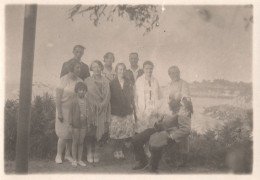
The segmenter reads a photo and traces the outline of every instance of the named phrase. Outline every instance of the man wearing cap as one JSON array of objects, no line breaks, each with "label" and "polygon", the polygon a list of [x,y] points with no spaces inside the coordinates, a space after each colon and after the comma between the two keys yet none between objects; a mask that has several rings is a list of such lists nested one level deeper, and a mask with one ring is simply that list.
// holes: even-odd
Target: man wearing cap
[{"label": "man wearing cap", "polygon": [[137,79],[138,78],[143,75],[144,72],[142,68],[141,70],[138,65],[139,57],[138,58],[138,53],[134,52],[132,52],[131,54],[130,52],[129,59],[130,65],[131,65],[130,69],[127,70],[125,74],[126,78],[129,79],[132,84],[134,84]]},{"label": "man wearing cap", "polygon": [[79,77],[80,78],[84,81],[86,78],[90,76],[89,68],[88,65],[81,61],[81,57],[82,57],[84,53],[85,47],[84,47],[81,45],[75,45],[73,49],[73,51],[74,57],[68,61],[63,64],[60,76],[61,77],[69,73],[69,66],[72,61],[76,61],[75,60],[80,62],[81,66],[80,68],[81,68],[80,72]]}]

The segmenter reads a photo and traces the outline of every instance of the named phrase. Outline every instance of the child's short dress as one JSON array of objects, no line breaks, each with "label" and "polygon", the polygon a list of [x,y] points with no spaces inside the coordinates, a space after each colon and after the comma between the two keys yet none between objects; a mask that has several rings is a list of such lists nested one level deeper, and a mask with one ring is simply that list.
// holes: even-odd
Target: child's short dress
[{"label": "child's short dress", "polygon": [[71,124],[73,128],[78,128],[83,129],[87,128],[87,124],[88,112],[87,102],[85,98],[80,99],[75,95],[73,98],[71,110]]}]

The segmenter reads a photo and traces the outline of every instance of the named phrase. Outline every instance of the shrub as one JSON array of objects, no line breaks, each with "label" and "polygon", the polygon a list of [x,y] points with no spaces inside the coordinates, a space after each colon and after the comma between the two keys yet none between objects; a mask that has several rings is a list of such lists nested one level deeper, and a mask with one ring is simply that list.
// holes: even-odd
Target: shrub
[{"label": "shrub", "polygon": [[250,173],[252,170],[252,155],[253,151],[252,147],[253,143],[252,136],[252,116],[253,112],[252,109],[245,110],[245,109],[236,108],[231,106],[224,105],[222,106],[216,106],[205,109],[205,112],[215,118],[225,121],[225,124],[219,129],[209,131],[202,135],[195,132],[192,132],[190,136],[190,163],[194,165],[197,164],[201,164],[207,166],[212,166],[216,168],[224,168],[233,172],[238,173]]},{"label": "shrub", "polygon": [[[46,93],[44,95],[35,97],[32,103],[31,110],[30,132],[29,137],[29,158],[53,158],[56,152],[57,137],[55,133],[55,103],[53,97]],[[19,105],[18,100],[7,100],[5,106],[5,118],[4,116],[5,122],[5,160],[14,160],[15,158],[16,135]]]},{"label": "shrub", "polygon": [[[209,107],[205,109],[205,113],[224,122],[225,122],[224,126],[218,129],[208,131],[204,134],[199,134],[196,132],[192,131],[190,137],[190,144],[189,163],[193,166],[203,165],[209,167],[213,167],[217,169],[226,169],[238,173],[250,173],[252,170],[252,147],[253,143],[252,136],[252,130],[253,126],[252,121],[253,113],[252,109],[243,109],[226,105]],[[53,159],[56,153],[57,137],[55,133],[55,103],[52,96],[46,93],[42,96],[36,96],[33,101],[32,104],[29,144],[29,157],[43,159],[49,158]],[[17,100],[7,100],[5,106],[5,140],[4,144],[5,154],[5,160],[14,160],[15,156],[16,134],[19,104]]]},{"label": "shrub", "polygon": [[46,93],[42,96],[36,96],[34,100],[31,114],[30,137],[30,157],[45,158],[49,158],[53,157],[56,151],[56,147],[57,139],[55,132],[55,103],[53,99],[53,97]]},{"label": "shrub", "polygon": [[7,100],[5,105],[4,116],[5,121],[4,126],[4,158],[7,160],[14,160],[15,154],[16,137],[17,131],[17,126],[18,112],[19,104],[17,100]]},{"label": "shrub", "polygon": [[242,118],[243,119],[247,118],[247,113],[249,110],[241,108],[235,106],[227,105],[216,105],[218,106],[213,106],[205,108],[204,110],[204,114],[211,116],[211,117],[219,120],[228,121],[226,120],[232,121],[238,118]]}]

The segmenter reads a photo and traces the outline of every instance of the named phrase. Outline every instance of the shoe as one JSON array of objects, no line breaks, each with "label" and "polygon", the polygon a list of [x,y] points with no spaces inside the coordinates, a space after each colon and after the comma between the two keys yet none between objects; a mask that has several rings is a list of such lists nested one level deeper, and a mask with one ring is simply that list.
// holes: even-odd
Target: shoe
[{"label": "shoe", "polygon": [[88,154],[87,157],[88,164],[89,163],[93,163],[94,161],[92,154]]},{"label": "shoe", "polygon": [[55,159],[55,161],[57,164],[61,164],[62,162],[62,160],[60,156],[59,158],[58,154]]},{"label": "shoe", "polygon": [[94,162],[97,163],[99,162],[99,155],[95,154],[94,157]]},{"label": "shoe", "polygon": [[150,173],[159,174],[159,173],[158,169],[152,168],[153,167],[149,168],[149,171]]},{"label": "shoe", "polygon": [[124,144],[127,149],[128,147],[128,150],[131,146],[131,142],[125,142],[125,144]]},{"label": "shoe", "polygon": [[72,160],[74,161],[72,161],[72,166],[75,167],[77,167],[77,161]]},{"label": "shoe", "polygon": [[144,162],[142,162],[138,161],[133,167],[132,169],[134,170],[143,169],[145,166],[146,168],[147,162],[142,161]]},{"label": "shoe", "polygon": [[125,157],[122,151],[119,151],[118,153],[119,159],[124,159]]},{"label": "shoe", "polygon": [[145,155],[149,158],[151,157],[151,153],[149,149],[149,146],[147,145],[145,145],[144,148]]},{"label": "shoe", "polygon": [[156,167],[154,167],[150,164],[148,164],[148,165],[144,167],[144,171],[145,170],[148,172],[158,174],[159,172],[158,173],[158,168]]},{"label": "shoe", "polygon": [[117,159],[118,159],[120,158],[119,154],[120,156],[119,151],[115,151],[114,153],[114,157]]},{"label": "shoe", "polygon": [[73,158],[69,156],[65,156],[65,158],[63,159],[67,160],[72,163],[73,162]]},{"label": "shoe", "polygon": [[81,166],[85,167],[86,165],[83,161],[79,161],[78,164]]}]

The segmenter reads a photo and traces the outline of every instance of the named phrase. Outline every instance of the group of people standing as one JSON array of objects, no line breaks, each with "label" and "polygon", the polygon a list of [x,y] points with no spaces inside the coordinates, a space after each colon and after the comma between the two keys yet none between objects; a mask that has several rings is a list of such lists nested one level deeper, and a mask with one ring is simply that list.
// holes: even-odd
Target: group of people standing
[{"label": "group of people standing", "polygon": [[[114,53],[109,52],[104,55],[104,65],[100,60],[95,60],[90,64],[90,68],[85,63],[81,61],[85,48],[80,45],[76,45],[73,49],[74,58],[64,63],[61,71],[60,82],[57,87],[56,98],[57,115],[55,126],[56,133],[58,137],[56,163],[62,163],[62,154],[66,148],[65,159],[71,162],[73,166],[87,166],[82,160],[83,147],[85,136],[87,140],[87,159],[88,163],[99,162],[100,155],[96,149],[98,143],[103,141],[108,135],[114,144],[114,157],[118,159],[124,158],[124,154],[122,150],[124,145],[133,145],[136,162],[132,169],[142,169],[148,165],[152,171],[157,171],[163,148],[170,143],[178,144],[178,148],[186,155],[188,151],[188,138],[190,131],[190,121],[192,108],[188,84],[180,78],[180,72],[178,67],[172,66],[168,69],[168,73],[171,79],[171,83],[167,86],[166,93],[166,101],[163,101],[161,89],[158,81],[153,75],[154,64],[150,61],[144,61],[142,69],[138,65],[139,58],[137,53],[130,53],[129,60],[131,67],[127,69],[125,63],[117,63],[114,69],[113,64],[115,61]],[[149,147],[151,155],[149,162],[144,147]]]}]

